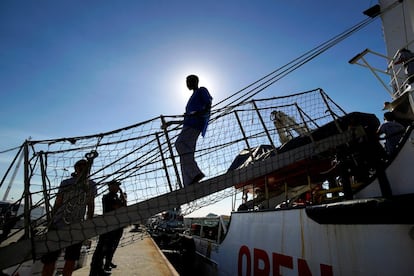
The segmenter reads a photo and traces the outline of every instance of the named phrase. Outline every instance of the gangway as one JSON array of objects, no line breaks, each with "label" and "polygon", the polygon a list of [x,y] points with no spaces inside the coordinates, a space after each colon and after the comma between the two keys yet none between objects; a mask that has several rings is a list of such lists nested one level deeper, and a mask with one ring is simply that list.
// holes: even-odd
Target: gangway
[{"label": "gangway", "polygon": [[[117,228],[139,223],[145,223],[148,218],[164,211],[180,207],[184,215],[197,209],[217,202],[227,197],[233,197],[260,182],[267,181],[266,176],[278,170],[286,170],[287,165],[298,164],[305,166],[309,162],[320,159],[330,162],[334,157],[336,148],[347,147],[356,139],[366,134],[364,130],[349,127],[351,122],[340,118],[346,114],[321,88],[290,95],[250,101],[213,111],[207,136],[199,141],[195,158],[208,178],[204,181],[187,187],[181,187],[180,176],[177,168],[179,161],[173,146],[173,141],[180,131],[180,127],[162,131],[159,127],[163,121],[170,118],[163,116],[120,129],[94,135],[37,141],[27,141],[22,145],[24,154],[24,176],[13,176],[19,182],[12,187],[23,192],[20,199],[24,204],[24,212],[21,218],[23,225],[19,231],[21,236],[12,243],[5,241],[0,244],[0,270],[31,259],[36,260],[46,253],[92,238]],[[71,224],[57,231],[47,230],[47,226],[53,215],[51,211],[59,183],[69,175],[75,161],[86,153],[100,153],[94,158],[89,177],[98,184],[98,194],[95,202],[97,215],[93,219]],[[128,205],[109,213],[102,214],[100,199],[107,189],[107,183],[114,179],[122,182],[122,190],[128,194]],[[242,168],[229,169],[231,164],[241,151],[248,149],[250,163]],[[290,140],[281,142],[279,135],[281,128],[292,129],[298,125],[306,126],[306,131],[293,132]],[[272,120],[275,111],[280,111],[292,118],[293,125],[274,124]],[[264,159],[254,156],[251,149],[260,145],[267,145],[274,152]],[[32,211],[42,206],[46,211],[46,215],[38,218],[33,217]],[[2,183],[7,182],[9,175],[2,177]],[[17,198],[16,191],[11,190],[10,194]],[[308,167],[303,167],[301,171],[306,171]]]},{"label": "gangway", "polygon": [[127,226],[137,222],[143,223],[148,218],[163,211],[171,209],[221,191],[227,188],[232,187],[241,182],[248,182],[252,179],[256,179],[267,174],[277,170],[293,162],[305,159],[327,151],[350,141],[352,137],[352,132],[346,132],[323,139],[317,142],[299,147],[292,152],[285,152],[242,169],[229,171],[225,174],[212,178],[202,182],[119,209],[80,223],[74,224],[61,230],[55,231],[49,231],[46,236],[34,237],[36,238],[22,240],[5,247],[0,247],[0,269],[14,265],[33,258],[37,259],[48,252],[66,247],[72,244],[77,243],[118,228]]}]

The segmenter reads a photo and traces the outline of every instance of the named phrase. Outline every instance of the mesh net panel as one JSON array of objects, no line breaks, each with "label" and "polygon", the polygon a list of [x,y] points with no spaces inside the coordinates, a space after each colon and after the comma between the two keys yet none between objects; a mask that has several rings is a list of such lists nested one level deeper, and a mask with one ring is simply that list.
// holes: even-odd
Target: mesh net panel
[{"label": "mesh net panel", "polygon": [[[24,204],[26,221],[20,235],[27,239],[43,235],[52,217],[51,211],[60,183],[71,176],[75,162],[94,151],[99,155],[92,161],[90,172],[90,179],[96,182],[98,191],[95,200],[95,215],[102,215],[102,195],[107,192],[107,183],[112,180],[120,181],[122,191],[126,193],[128,207],[141,202],[140,209],[148,200],[182,189],[180,170],[180,161],[173,143],[181,130],[181,125],[172,125],[165,131],[160,128],[162,121],[179,120],[180,116],[162,116],[121,129],[95,135],[37,141],[26,141],[23,145],[27,150],[27,161],[19,170],[15,169],[20,164],[17,157],[2,179],[0,190],[6,192],[6,186],[12,179],[14,200],[20,204]],[[202,182],[227,173],[232,163],[241,151],[265,145],[277,148],[282,145],[281,137],[285,135],[290,139],[302,135],[330,121],[337,116],[344,116],[344,111],[329,99],[323,91],[318,89],[289,96],[255,100],[224,108],[213,110],[206,136],[199,138],[195,155],[197,163],[206,176]],[[233,186],[194,200],[190,199],[180,206],[184,216],[196,210],[232,196],[241,191]],[[131,224],[135,221],[121,221],[116,218],[105,223],[111,226],[97,232],[95,228],[103,228],[95,223],[84,222],[75,226],[82,228],[83,234],[78,238],[79,232],[68,236],[74,239],[82,240],[100,232],[108,231],[119,225]],[[275,123],[276,115],[285,121],[282,125]],[[40,218],[36,212],[40,209],[45,211]],[[68,245],[63,242],[57,242],[60,248]],[[85,227],[95,227],[90,233]],[[157,211],[163,211],[164,206],[160,206]],[[17,176],[12,173],[18,171]]]}]

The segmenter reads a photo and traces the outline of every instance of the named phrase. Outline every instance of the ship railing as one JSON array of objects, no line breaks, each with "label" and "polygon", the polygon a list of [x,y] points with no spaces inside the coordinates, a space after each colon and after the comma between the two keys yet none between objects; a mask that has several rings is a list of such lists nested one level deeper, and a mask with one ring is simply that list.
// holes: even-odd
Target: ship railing
[{"label": "ship railing", "polygon": [[[389,94],[393,97],[394,91],[394,87],[390,86],[388,81],[384,79],[385,75],[388,78],[393,77],[393,75],[388,69],[386,70],[381,69],[376,64],[374,67],[373,63],[378,64],[378,59],[382,61],[382,60],[386,59],[388,65],[392,59],[387,56],[369,49],[365,49],[365,50],[355,56],[351,59],[349,61],[350,64],[355,64],[365,68],[368,68],[374,76],[382,85]],[[372,60],[368,61],[368,59],[369,58]]]},{"label": "ship railing", "polygon": [[[393,95],[393,99],[397,99],[409,89],[410,89],[410,85],[414,76],[414,73],[410,75],[406,74],[411,72],[405,72],[404,68],[404,64],[414,62],[414,56],[408,60],[404,61],[404,63],[398,63],[399,55],[401,49],[396,51],[396,52],[388,63],[387,70],[391,76],[390,85],[394,91]],[[414,41],[412,41],[406,45],[402,48],[409,49],[409,47]]]},{"label": "ship railing", "polygon": [[227,229],[230,222],[229,217],[221,215],[221,216],[194,217],[186,219],[187,228],[188,228],[191,236],[196,236],[200,238],[208,240],[213,241],[218,244],[222,242],[224,238],[227,233]]},{"label": "ship railing", "polygon": [[[395,99],[402,95],[407,90],[409,83],[409,79],[414,76],[406,76],[404,70],[403,66],[399,64],[397,65],[395,64],[399,54],[399,50],[391,57],[382,54],[369,49],[365,49],[365,50],[355,56],[351,59],[349,61],[350,64],[355,64],[369,69],[374,76],[381,84],[392,98]],[[383,63],[378,61],[382,61],[385,60],[387,64],[387,68],[385,70],[381,69]],[[407,48],[414,41],[412,41],[404,47]]]}]

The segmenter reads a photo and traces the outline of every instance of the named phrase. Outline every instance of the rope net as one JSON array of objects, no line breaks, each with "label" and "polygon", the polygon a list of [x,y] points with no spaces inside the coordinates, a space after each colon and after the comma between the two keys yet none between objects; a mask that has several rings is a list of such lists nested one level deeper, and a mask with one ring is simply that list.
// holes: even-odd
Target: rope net
[{"label": "rope net", "polygon": [[[127,206],[141,203],[140,209],[146,201],[182,189],[179,158],[173,143],[181,130],[181,126],[173,125],[165,130],[161,129],[162,122],[181,119],[181,116],[161,116],[130,126],[109,132],[86,136],[36,141],[25,141],[12,163],[2,178],[0,192],[7,194],[7,199],[13,197],[14,205],[20,205],[21,219],[17,220],[17,225],[21,224],[20,239],[29,239],[44,235],[53,215],[52,209],[60,183],[71,176],[74,164],[79,160],[97,152],[97,157],[91,158],[90,179],[97,183],[97,194],[95,200],[95,215],[102,215],[102,195],[108,192],[108,182],[112,180],[120,181],[122,190],[127,196]],[[337,105],[321,89],[317,89],[287,96],[253,100],[224,108],[213,110],[206,136],[199,138],[195,155],[197,163],[206,176],[200,184],[220,175],[226,175],[234,161],[243,150],[250,152],[262,145],[267,145],[276,152],[288,141],[296,137],[308,135],[311,131],[346,113]],[[234,185],[195,200],[188,199],[180,208],[183,215],[187,215],[198,209],[235,195],[243,191],[243,187],[234,188],[237,183]],[[75,234],[74,240],[81,240],[94,234],[108,231],[117,227],[135,223],[134,221],[122,221],[114,219],[107,223],[108,227],[79,237]],[[103,228],[98,225],[84,222],[79,224],[84,234],[89,230],[85,227]],[[19,169],[20,164],[18,156],[24,156],[24,166]],[[55,247],[62,248],[68,244],[61,241]],[[4,185],[13,182],[12,186]],[[159,211],[164,211],[161,205]]]}]

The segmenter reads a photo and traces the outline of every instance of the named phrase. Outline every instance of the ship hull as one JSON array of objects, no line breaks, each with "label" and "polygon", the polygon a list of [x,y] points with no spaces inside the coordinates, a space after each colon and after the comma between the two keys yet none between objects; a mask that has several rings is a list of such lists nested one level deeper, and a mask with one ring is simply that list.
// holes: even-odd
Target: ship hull
[{"label": "ship hull", "polygon": [[217,275],[379,275],[411,275],[414,268],[414,224],[320,224],[308,216],[305,208],[297,209],[233,213],[228,233],[223,242],[219,245],[206,240],[195,240],[198,252],[210,260],[216,268]]},{"label": "ship hull", "polygon": [[414,270],[414,227],[414,198],[411,173],[406,164],[414,164],[414,135],[410,127],[401,143],[399,152],[381,174],[389,184],[392,195],[386,197],[382,193],[379,178],[374,178],[370,184],[363,187],[353,195],[353,199],[318,205],[300,206],[293,208],[232,212],[227,234],[220,243],[193,235],[197,253],[210,263],[215,275],[397,275],[411,275]]}]

